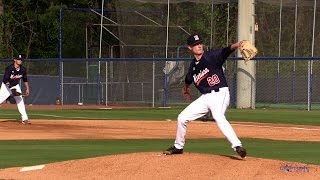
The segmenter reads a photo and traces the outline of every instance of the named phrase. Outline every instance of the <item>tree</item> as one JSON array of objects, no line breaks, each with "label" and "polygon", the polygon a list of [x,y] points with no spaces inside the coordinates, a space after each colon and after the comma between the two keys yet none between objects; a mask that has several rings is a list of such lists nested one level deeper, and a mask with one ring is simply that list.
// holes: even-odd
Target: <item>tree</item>
[{"label": "tree", "polygon": [[[17,54],[24,54],[28,58],[55,58],[59,57],[59,12],[61,7],[82,7],[95,6],[97,1],[76,0],[65,2],[56,0],[52,1],[40,0],[5,0],[0,5],[0,24],[1,30],[0,38],[2,43],[0,45],[0,58],[11,58]],[[27,64],[29,69],[36,73],[40,68],[32,67],[36,65]],[[75,27],[72,29],[68,29],[68,31],[75,32]],[[55,68],[51,68],[42,68],[47,71]],[[74,22],[77,18],[69,20]],[[53,70],[56,75],[58,70]],[[76,46],[81,44],[74,44],[71,46]],[[73,39],[79,39],[78,37]]]}]

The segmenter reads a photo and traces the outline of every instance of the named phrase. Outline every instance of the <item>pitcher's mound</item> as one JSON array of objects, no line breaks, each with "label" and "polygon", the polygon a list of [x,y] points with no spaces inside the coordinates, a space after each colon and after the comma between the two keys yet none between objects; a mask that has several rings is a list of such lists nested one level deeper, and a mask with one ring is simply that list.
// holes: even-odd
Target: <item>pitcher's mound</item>
[{"label": "pitcher's mound", "polygon": [[304,179],[320,179],[320,166],[290,162],[262,159],[248,157],[243,160],[235,156],[213,155],[190,153],[185,153],[182,155],[175,155],[167,156],[157,152],[149,152],[145,153],[138,153],[115,155],[101,157],[67,161],[49,164],[45,164],[45,166],[36,166],[43,169],[20,171],[22,167],[4,169],[0,170],[0,178],[5,179],[44,179],[48,180],[59,179],[61,180],[66,179],[80,180],[97,179],[117,179],[121,180],[126,179],[147,180],[151,179],[155,180],[162,179],[188,179],[193,180],[224,179],[222,180],[231,179],[279,179],[283,180]]}]

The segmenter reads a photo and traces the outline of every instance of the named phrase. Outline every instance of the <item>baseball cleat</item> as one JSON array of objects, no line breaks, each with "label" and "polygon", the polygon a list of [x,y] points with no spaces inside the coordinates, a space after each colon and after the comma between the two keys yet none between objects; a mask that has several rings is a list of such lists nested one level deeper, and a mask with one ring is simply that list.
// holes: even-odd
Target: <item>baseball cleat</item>
[{"label": "baseball cleat", "polygon": [[28,120],[24,120],[23,119],[22,124],[30,124],[32,123]]},{"label": "baseball cleat", "polygon": [[246,149],[240,146],[237,146],[236,148],[236,152],[242,157],[240,158],[245,158],[247,154],[247,153]]},{"label": "baseball cleat", "polygon": [[176,146],[173,146],[169,148],[162,153],[166,155],[179,154],[183,154],[183,149],[178,149],[174,147]]}]

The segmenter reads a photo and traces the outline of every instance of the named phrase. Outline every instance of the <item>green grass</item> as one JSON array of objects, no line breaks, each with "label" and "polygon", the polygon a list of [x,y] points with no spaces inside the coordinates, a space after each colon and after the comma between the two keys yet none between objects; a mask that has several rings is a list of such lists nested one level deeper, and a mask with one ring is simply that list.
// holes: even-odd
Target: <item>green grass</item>
[{"label": "green grass", "polygon": [[[285,141],[275,140],[253,139],[241,139],[244,145],[248,152],[248,156],[253,157],[271,159],[275,159],[287,161],[297,162],[320,165],[320,158],[319,154],[320,142]],[[232,150],[228,148],[229,144],[225,139],[203,139],[199,140],[190,140],[186,146],[186,150],[192,152],[204,153],[213,154],[222,154],[231,155],[235,153]]]},{"label": "green grass", "polygon": [[[172,145],[173,140],[163,139],[158,140],[154,139],[141,139],[139,140],[56,140],[30,140],[8,141],[0,141],[0,168],[36,165],[67,160],[87,158],[107,155],[138,152],[160,152]],[[312,164],[320,165],[320,155],[319,157],[320,142],[294,142],[254,139],[242,139],[243,143],[248,151],[248,156],[262,158],[275,159]],[[186,152],[204,153],[222,155],[237,155],[230,147],[226,139],[191,139],[187,141],[185,149]]]},{"label": "green grass", "polygon": [[293,124],[310,125],[320,125],[320,111],[316,111],[296,110],[287,110],[263,109],[249,110],[230,109],[226,114],[228,119],[234,121],[239,121],[246,122],[244,121],[252,122],[273,123]]},{"label": "green grass", "polygon": [[[181,108],[161,109],[156,109],[130,109],[94,110],[29,110],[28,113],[30,119],[84,119],[92,120],[90,119],[113,120],[164,120],[168,119],[175,120],[182,109]],[[276,110],[274,109],[229,109],[226,114],[228,121],[250,122],[273,123],[295,124],[314,125],[320,125],[320,111],[293,110],[287,109]],[[0,113],[1,111],[0,118],[3,119],[7,118],[10,119],[15,119],[19,118],[19,114],[17,110],[2,110],[1,108]]]},{"label": "green grass", "polygon": [[[256,108],[264,108],[281,109],[286,109],[307,110],[308,108],[308,103],[306,102],[301,103],[295,102],[297,103],[256,103]],[[320,108],[320,104],[316,102],[312,102],[311,107],[312,110],[319,110]]]},{"label": "green grass", "polygon": [[[111,110],[97,109],[95,110],[29,110],[28,113],[31,119],[77,119],[99,119],[106,120],[110,119],[117,120],[115,119],[124,120],[155,120],[176,119],[177,115],[181,109],[113,109]],[[15,118],[19,117],[19,113],[15,110],[1,110],[0,118]]]}]

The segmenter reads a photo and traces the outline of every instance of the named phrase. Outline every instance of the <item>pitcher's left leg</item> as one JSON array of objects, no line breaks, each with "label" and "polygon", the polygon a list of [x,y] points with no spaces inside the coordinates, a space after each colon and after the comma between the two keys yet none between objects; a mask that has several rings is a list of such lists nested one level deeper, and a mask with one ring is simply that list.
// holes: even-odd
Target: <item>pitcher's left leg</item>
[{"label": "pitcher's left leg", "polygon": [[203,97],[203,95],[201,96],[190,104],[178,115],[177,122],[177,128],[176,137],[175,141],[174,146],[179,149],[183,149],[185,144],[185,138],[187,131],[187,125],[189,122],[201,117],[208,112],[208,109],[205,104]]},{"label": "pitcher's left leg", "polygon": [[185,108],[179,115],[177,121],[177,127],[176,136],[175,140],[174,145],[165,150],[163,153],[167,155],[178,154],[182,154],[185,143],[185,138],[187,131],[187,125],[189,122],[201,117],[208,112],[208,108],[207,108],[203,99],[203,95],[198,98],[198,99],[194,101]]}]

